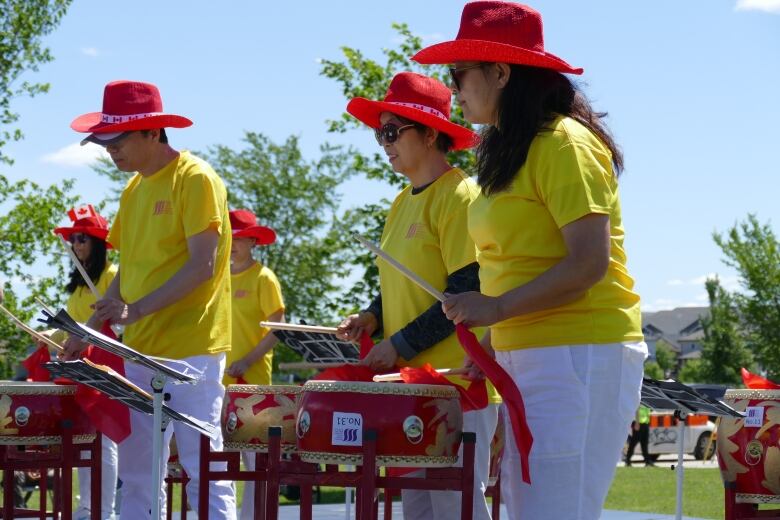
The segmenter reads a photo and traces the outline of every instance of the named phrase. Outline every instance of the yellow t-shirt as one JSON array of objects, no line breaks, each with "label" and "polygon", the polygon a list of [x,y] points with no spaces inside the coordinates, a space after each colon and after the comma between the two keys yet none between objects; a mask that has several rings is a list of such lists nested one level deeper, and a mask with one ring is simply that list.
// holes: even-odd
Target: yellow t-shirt
[{"label": "yellow t-shirt", "polygon": [[120,252],[120,289],[123,300],[132,304],[164,284],[182,267],[189,257],[186,239],[209,229],[218,230],[219,238],[213,277],[194,289],[182,299],[126,327],[124,335],[125,343],[145,354],[177,359],[230,350],[231,330],[231,309],[229,260],[231,239],[226,190],[221,179],[206,162],[186,152],[181,152],[178,157],[148,178],[136,173],[121,194],[119,210],[107,240]]},{"label": "yellow t-shirt", "polygon": [[509,189],[489,197],[482,194],[469,207],[469,232],[479,251],[481,290],[486,295],[497,296],[531,281],[558,263],[567,253],[560,228],[590,213],[609,214],[611,239],[610,261],[605,277],[574,302],[551,309],[514,317],[491,326],[492,346],[498,350],[573,344],[597,344],[642,340],[639,296],[633,292],[634,282],[627,270],[617,179],[613,172],[610,150],[585,127],[571,118],[559,116],[533,140],[526,160]]},{"label": "yellow t-shirt", "polygon": [[[231,275],[232,301],[232,348],[227,357],[227,366],[247,355],[271,330],[260,326],[259,322],[266,321],[269,316],[284,309],[281,287],[275,274],[268,268],[258,263],[240,273]],[[242,377],[248,384],[265,385],[271,384],[273,348],[259,361],[250,366]],[[236,384],[236,379],[225,375],[224,384]]]},{"label": "yellow t-shirt", "polygon": [[[412,194],[412,187],[408,186],[396,197],[388,213],[381,240],[381,248],[401,263],[420,276],[441,292],[446,288],[448,275],[476,261],[476,249],[467,232],[467,211],[469,203],[476,198],[479,190],[476,184],[459,169],[451,169],[420,193]],[[390,337],[428,309],[436,300],[383,260],[377,258],[382,298],[383,325],[385,337]],[[456,336],[453,334],[408,361],[400,357],[397,365],[417,367],[429,362],[434,368],[456,368],[462,366],[465,353]],[[490,386],[488,394],[491,402],[500,402],[500,397]],[[469,383],[458,377],[449,379],[464,386]]]},{"label": "yellow t-shirt", "polygon": [[[86,323],[92,315],[95,310],[90,307],[95,303],[96,299],[90,290],[87,286],[78,286],[68,299],[66,309],[69,315],[75,320],[80,323]],[[95,285],[101,296],[105,295],[108,288],[116,275],[118,267],[107,261],[106,265],[97,282]]]}]

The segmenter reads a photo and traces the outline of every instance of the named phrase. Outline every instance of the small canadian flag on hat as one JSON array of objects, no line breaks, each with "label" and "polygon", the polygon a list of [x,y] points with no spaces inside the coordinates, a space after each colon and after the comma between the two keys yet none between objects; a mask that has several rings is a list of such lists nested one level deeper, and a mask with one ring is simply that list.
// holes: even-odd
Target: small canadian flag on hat
[{"label": "small canadian flag on hat", "polygon": [[88,204],[73,208],[68,211],[68,215],[71,221],[75,222],[78,220],[90,217],[95,217],[98,215],[94,208],[92,204]]}]

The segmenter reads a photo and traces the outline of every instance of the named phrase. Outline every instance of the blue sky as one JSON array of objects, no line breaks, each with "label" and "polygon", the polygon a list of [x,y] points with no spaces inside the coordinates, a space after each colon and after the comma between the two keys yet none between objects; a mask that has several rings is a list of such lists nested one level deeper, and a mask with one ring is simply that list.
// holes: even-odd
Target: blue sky
[{"label": "blue sky", "polygon": [[[585,69],[585,90],[597,109],[609,111],[608,122],[625,154],[627,167],[620,184],[629,264],[646,311],[685,305],[707,305],[703,278],[716,272],[728,287],[736,288],[736,273],[724,266],[711,232],[725,230],[751,212],[778,230],[780,215],[777,150],[780,145],[780,0],[703,0],[636,2],[615,0],[582,2],[538,1],[532,4],[544,17],[546,49]],[[33,178],[44,185],[73,177],[85,202],[103,199],[108,186],[87,167],[98,151],[93,145],[81,148],[68,123],[80,113],[100,110],[104,83],[120,78],[155,82],[161,89],[166,111],[186,115],[196,123],[192,128],[170,132],[173,145],[182,149],[203,149],[215,143],[238,147],[244,130],[259,131],[280,142],[293,133],[300,136],[304,154],[314,159],[322,142],[350,143],[367,150],[377,145],[366,130],[335,137],[326,133],[325,119],[338,117],[346,104],[336,83],[319,76],[318,58],[339,59],[342,45],[358,48],[370,57],[379,57],[381,49],[398,45],[391,22],[405,22],[429,44],[449,39],[456,35],[463,1],[426,0],[299,2],[132,1],[126,3],[75,1],[59,28],[45,39],[56,59],[23,79],[52,82],[50,94],[14,101],[26,139],[5,149],[17,162],[2,172],[12,179]],[[393,197],[391,187],[359,179],[344,187],[344,206]]]}]

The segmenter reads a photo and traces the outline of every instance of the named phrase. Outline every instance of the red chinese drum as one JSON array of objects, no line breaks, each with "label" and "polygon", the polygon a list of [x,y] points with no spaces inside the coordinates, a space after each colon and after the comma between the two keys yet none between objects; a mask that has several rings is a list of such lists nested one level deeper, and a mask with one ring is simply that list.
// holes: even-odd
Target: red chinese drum
[{"label": "red chinese drum", "polygon": [[378,466],[401,467],[427,467],[448,466],[456,464],[462,429],[462,414],[458,391],[449,386],[416,384],[333,381],[311,381],[304,384],[298,410],[296,428],[299,455],[302,460],[317,463],[362,465],[363,433],[370,428],[377,432],[376,461]]},{"label": "red chinese drum", "polygon": [[268,427],[277,426],[282,427],[282,450],[286,452],[294,451],[296,446],[295,424],[296,408],[296,400],[302,391],[302,387],[289,385],[244,385],[234,384],[227,387],[222,413],[222,426],[225,449],[232,450],[268,452]]},{"label": "red chinese drum", "polygon": [[745,418],[722,417],[717,432],[718,460],[724,482],[735,487],[736,503],[780,503],[780,390],[740,390],[727,390],[723,401],[736,410],[748,413]]},{"label": "red chinese drum", "polygon": [[70,421],[74,444],[90,442],[95,439],[95,429],[75,401],[76,385],[61,385],[45,382],[20,382],[2,381],[0,385],[0,445],[53,445],[62,443],[63,421]]}]

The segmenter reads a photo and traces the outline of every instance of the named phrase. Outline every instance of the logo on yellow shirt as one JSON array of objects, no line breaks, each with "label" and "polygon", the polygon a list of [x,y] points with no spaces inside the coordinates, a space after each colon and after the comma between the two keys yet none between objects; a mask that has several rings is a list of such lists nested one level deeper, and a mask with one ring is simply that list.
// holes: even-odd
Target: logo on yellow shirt
[{"label": "logo on yellow shirt", "polygon": [[236,298],[244,298],[248,296],[249,295],[249,291],[242,289],[240,289],[235,291],[234,296]]},{"label": "logo on yellow shirt", "polygon": [[154,208],[153,215],[172,214],[172,206],[170,200],[160,200],[155,203]]},{"label": "logo on yellow shirt", "polygon": [[410,239],[423,236],[426,230],[426,228],[424,224],[420,222],[415,222],[417,223],[412,223],[409,227],[405,237],[406,239]]}]

